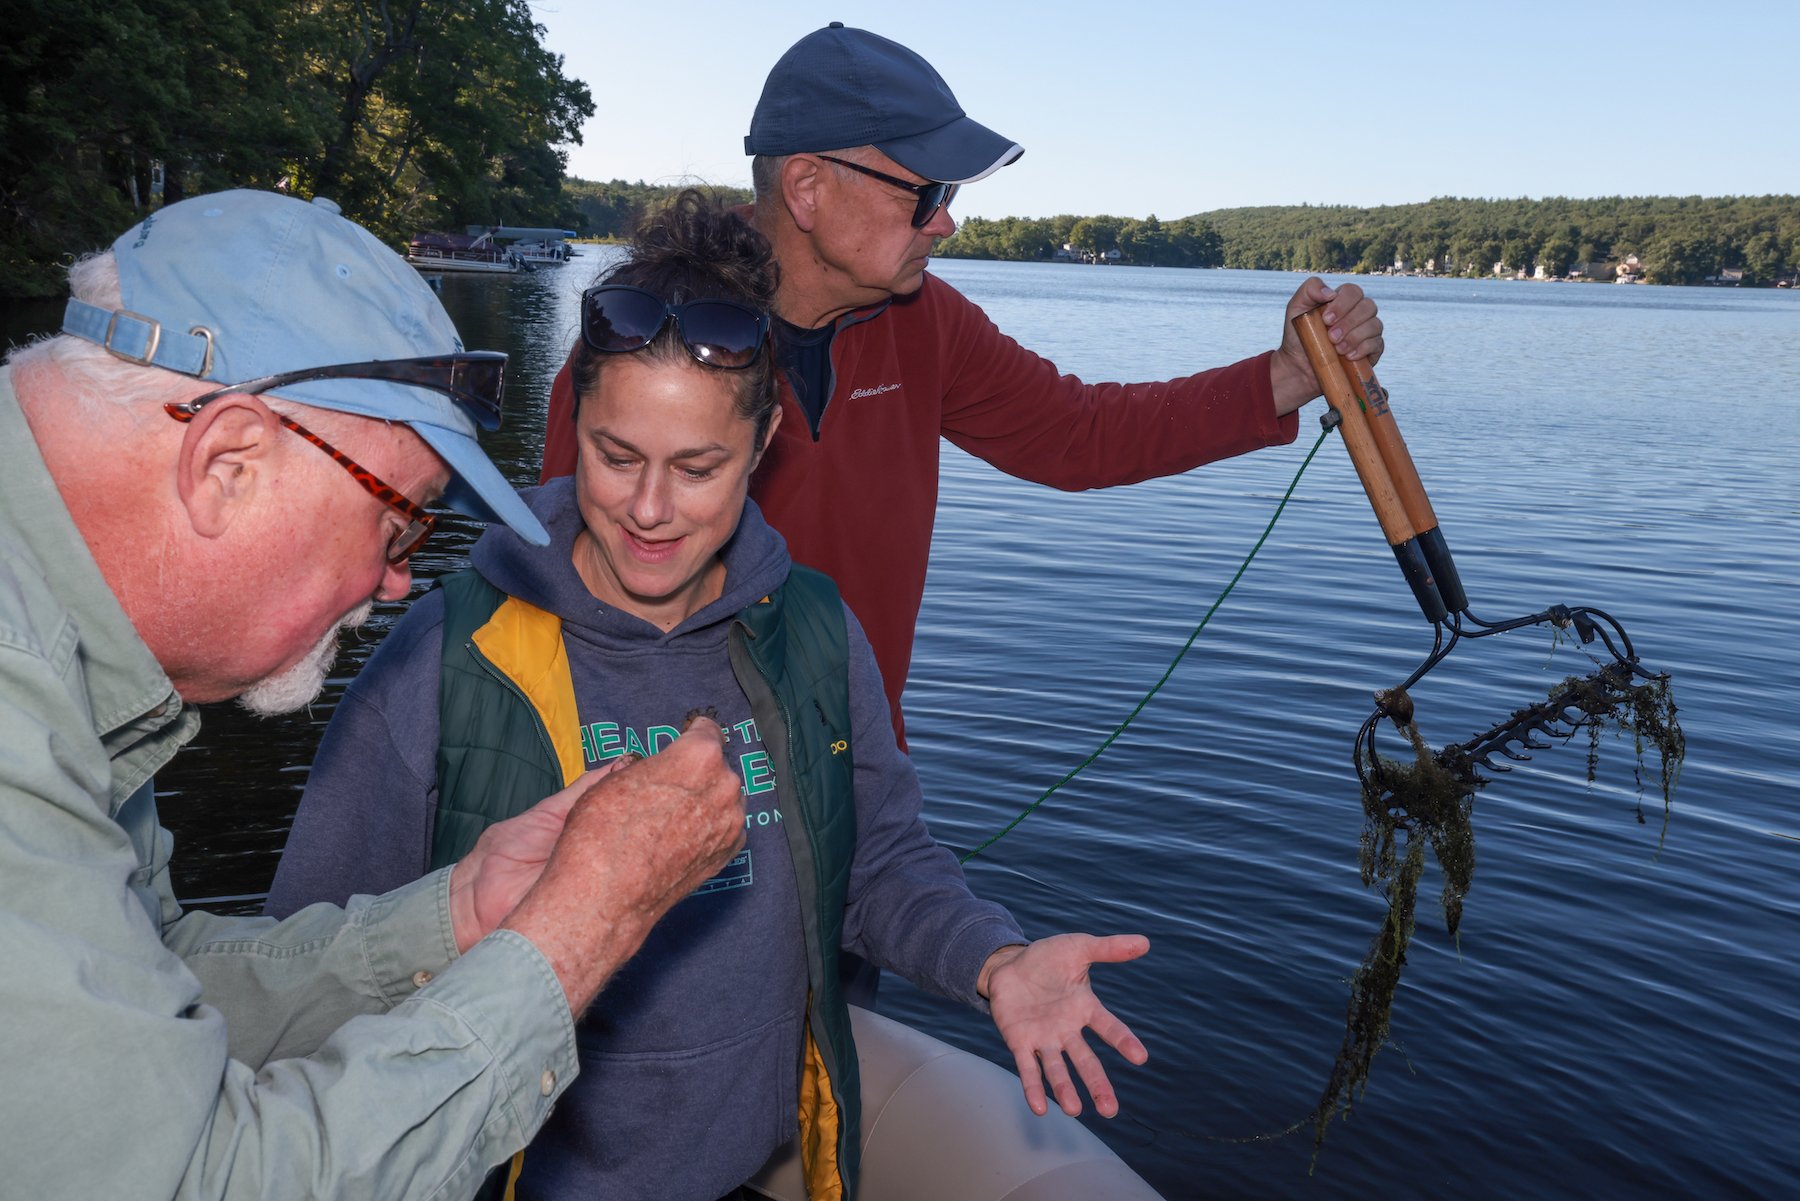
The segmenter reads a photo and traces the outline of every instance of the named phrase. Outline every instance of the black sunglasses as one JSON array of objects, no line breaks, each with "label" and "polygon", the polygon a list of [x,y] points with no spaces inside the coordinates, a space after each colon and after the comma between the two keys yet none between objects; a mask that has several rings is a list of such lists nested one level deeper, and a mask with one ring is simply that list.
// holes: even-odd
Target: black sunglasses
[{"label": "black sunglasses", "polygon": [[450,355],[333,365],[270,375],[222,388],[181,405],[190,415],[211,399],[230,393],[252,395],[306,381],[332,379],[363,379],[389,381],[431,389],[452,397],[481,429],[494,430],[500,428],[507,353],[477,350]]},{"label": "black sunglasses", "polygon": [[596,351],[621,354],[646,347],[672,319],[689,355],[704,365],[731,370],[747,369],[755,362],[769,332],[769,316],[747,306],[724,299],[705,299],[673,304],[647,290],[627,285],[603,284],[588,289],[582,296],[582,337]]},{"label": "black sunglasses", "polygon": [[911,192],[917,197],[917,206],[910,223],[915,229],[925,226],[940,209],[949,205],[960,185],[933,181],[917,184],[870,168],[857,163],[827,155],[820,154],[815,156]]}]

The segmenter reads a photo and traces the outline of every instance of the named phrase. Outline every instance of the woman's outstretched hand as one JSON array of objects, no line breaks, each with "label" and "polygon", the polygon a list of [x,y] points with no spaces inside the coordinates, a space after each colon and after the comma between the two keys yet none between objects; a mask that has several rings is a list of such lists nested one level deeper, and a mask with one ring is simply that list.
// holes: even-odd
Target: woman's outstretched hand
[{"label": "woman's outstretched hand", "polygon": [[1072,1062],[1101,1116],[1116,1116],[1119,1104],[1101,1063],[1084,1038],[1083,1028],[1090,1028],[1134,1065],[1146,1062],[1149,1054],[1139,1039],[1096,998],[1088,978],[1093,963],[1123,962],[1143,956],[1149,949],[1149,939],[1139,935],[1094,936],[1072,933],[999,949],[989,957],[978,978],[977,991],[990,1001],[993,1020],[1014,1056],[1030,1109],[1041,1117],[1048,1112],[1045,1081],[1065,1114],[1076,1117],[1081,1111],[1080,1099],[1064,1058]]}]

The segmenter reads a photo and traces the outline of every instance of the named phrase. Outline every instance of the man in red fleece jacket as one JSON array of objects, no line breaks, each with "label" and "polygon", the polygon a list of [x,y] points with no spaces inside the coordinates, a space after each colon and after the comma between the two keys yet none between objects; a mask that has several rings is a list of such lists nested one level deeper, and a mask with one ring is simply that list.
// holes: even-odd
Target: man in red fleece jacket
[{"label": "man in red fleece jacket", "polygon": [[[1023,149],[968,118],[942,79],[919,55],[887,39],[836,23],[797,42],[770,72],[747,137],[757,196],[748,216],[773,245],[781,270],[777,342],[784,365],[783,418],[752,484],[752,494],[797,561],[832,575],[874,648],[903,748],[901,704],[924,585],[937,498],[939,436],[1013,475],[1069,491],[1115,486],[1186,471],[1207,462],[1295,440],[1298,408],[1321,393],[1290,319],[1319,305],[1340,352],[1375,362],[1383,348],[1376,306],[1354,284],[1335,290],[1310,277],[1286,306],[1279,348],[1239,363],[1160,383],[1086,385],[1004,335],[975,304],[926,270],[933,245],[956,230],[947,208],[957,189],[1017,160]],[[573,393],[566,364],[553,384],[542,478],[573,473],[576,457]]]}]

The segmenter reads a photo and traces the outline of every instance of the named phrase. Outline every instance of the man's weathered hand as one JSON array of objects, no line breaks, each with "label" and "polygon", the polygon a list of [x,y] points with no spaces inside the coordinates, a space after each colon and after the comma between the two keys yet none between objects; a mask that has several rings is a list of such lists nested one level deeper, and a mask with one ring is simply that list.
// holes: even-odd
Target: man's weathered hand
[{"label": "man's weathered hand", "polygon": [[1324,304],[1323,318],[1334,346],[1344,357],[1377,363],[1385,346],[1376,304],[1356,284],[1346,284],[1335,290],[1314,276],[1302,283],[1285,309],[1280,346],[1271,359],[1271,382],[1278,416],[1294,411],[1323,392],[1292,323],[1295,317]]},{"label": "man's weathered hand", "polygon": [[1065,1113],[1076,1117],[1081,1111],[1080,1099],[1063,1057],[1073,1063],[1102,1117],[1116,1116],[1119,1105],[1102,1065],[1085,1040],[1083,1028],[1090,1028],[1134,1065],[1148,1061],[1148,1051],[1125,1024],[1101,1005],[1088,980],[1092,963],[1128,961],[1148,952],[1149,940],[1136,934],[1104,937],[1070,933],[1042,939],[1025,946],[1009,946],[996,951],[983,966],[976,988],[990,1001],[993,1020],[1015,1058],[1029,1107],[1040,1117],[1048,1112],[1044,1081]]},{"label": "man's weathered hand", "polygon": [[465,952],[499,925],[536,882],[548,860],[573,805],[602,778],[629,765],[622,756],[581,776],[577,781],[523,813],[485,829],[472,851],[452,869],[450,897],[453,931],[459,952]]},{"label": "man's weathered hand", "polygon": [[588,787],[568,808],[566,822],[539,876],[500,926],[521,933],[543,952],[562,983],[573,1013],[579,1016],[613,971],[635,952],[658,919],[723,866],[744,844],[744,816],[740,779],[723,760],[719,727],[702,717],[690,723],[688,731],[654,757],[619,769]]}]

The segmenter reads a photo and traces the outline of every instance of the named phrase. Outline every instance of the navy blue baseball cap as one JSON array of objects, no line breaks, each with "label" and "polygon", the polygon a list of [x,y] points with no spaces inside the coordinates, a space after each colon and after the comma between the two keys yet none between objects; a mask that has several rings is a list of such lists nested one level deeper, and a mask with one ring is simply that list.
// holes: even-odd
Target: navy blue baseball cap
[{"label": "navy blue baseball cap", "polygon": [[[227,385],[326,365],[458,354],[465,348],[449,316],[417,270],[324,198],[305,201],[270,192],[235,190],[194,197],[166,207],[145,218],[113,243],[123,305],[116,311],[69,299],[62,331],[101,345],[121,358]],[[478,445],[476,416],[443,392],[393,381],[327,378],[275,388],[272,396],[377,420],[405,423],[439,454],[454,473],[442,499],[447,506],[485,522],[503,522],[536,546],[549,541],[542,525]]]},{"label": "navy blue baseball cap", "polygon": [[941,76],[918,53],[878,35],[835,22],[792,45],[770,72],[744,142],[746,154],[780,156],[872,145],[915,174],[937,182],[967,184],[984,178],[1023,155],[1023,148],[968,117]]}]

